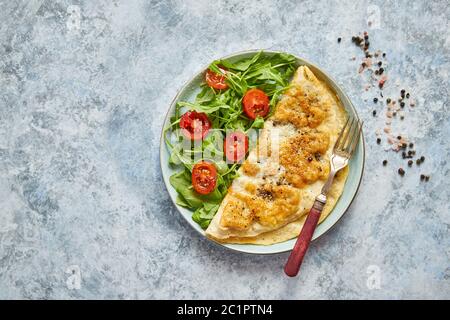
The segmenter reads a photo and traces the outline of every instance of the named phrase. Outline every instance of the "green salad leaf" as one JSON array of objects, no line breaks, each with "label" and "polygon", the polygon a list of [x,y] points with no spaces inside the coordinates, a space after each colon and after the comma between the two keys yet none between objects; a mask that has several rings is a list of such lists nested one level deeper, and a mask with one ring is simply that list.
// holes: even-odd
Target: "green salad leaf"
[{"label": "green salad leaf", "polygon": [[[192,219],[205,230],[216,213],[232,182],[238,175],[239,163],[229,164],[224,160],[223,150],[223,141],[227,130],[240,131],[248,133],[250,129],[261,129],[264,125],[264,119],[259,117],[254,120],[247,118],[243,112],[242,103],[242,98],[249,89],[256,88],[263,90],[270,98],[270,115],[272,114],[281,94],[287,87],[295,69],[295,57],[286,53],[268,54],[261,51],[249,58],[241,59],[237,61],[229,60],[217,60],[210,64],[209,69],[217,73],[221,73],[220,67],[226,67],[225,77],[229,88],[225,90],[216,90],[205,84],[201,85],[200,91],[194,101],[181,101],[177,103],[174,114],[170,119],[170,125],[165,129],[164,138],[170,151],[169,164],[180,170],[170,177],[170,182],[178,194],[176,203],[193,211]],[[192,144],[187,146],[178,132],[180,119],[186,111],[195,111],[207,114],[213,129],[200,144]],[[209,195],[200,195],[193,188],[192,183],[191,172],[196,160],[200,159],[214,162],[218,173],[216,188]],[[217,161],[218,157],[223,160]]]}]

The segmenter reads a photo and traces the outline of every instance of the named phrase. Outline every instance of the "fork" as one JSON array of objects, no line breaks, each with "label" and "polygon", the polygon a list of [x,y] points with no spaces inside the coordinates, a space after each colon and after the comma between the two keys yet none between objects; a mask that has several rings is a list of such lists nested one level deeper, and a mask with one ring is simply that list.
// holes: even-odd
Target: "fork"
[{"label": "fork", "polygon": [[348,163],[358,143],[362,127],[362,123],[357,119],[349,117],[341,131],[335,144],[330,159],[330,172],[327,180],[322,189],[320,194],[315,198],[315,202],[310,210],[300,234],[284,268],[286,275],[293,277],[297,275],[307,250],[323,209],[327,200],[327,194],[332,184],[334,177],[338,171],[344,168]]}]

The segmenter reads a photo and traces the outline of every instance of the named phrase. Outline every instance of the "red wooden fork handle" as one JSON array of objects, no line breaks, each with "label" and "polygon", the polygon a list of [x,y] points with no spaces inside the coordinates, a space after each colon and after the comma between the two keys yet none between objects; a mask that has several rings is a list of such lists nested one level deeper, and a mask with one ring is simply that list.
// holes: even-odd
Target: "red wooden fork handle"
[{"label": "red wooden fork handle", "polygon": [[314,232],[320,217],[324,204],[324,203],[316,199],[313,206],[308,214],[307,218],[294,247],[291,253],[285,266],[284,270],[287,275],[291,277],[295,277],[298,273],[304,257],[311,241],[312,236]]}]

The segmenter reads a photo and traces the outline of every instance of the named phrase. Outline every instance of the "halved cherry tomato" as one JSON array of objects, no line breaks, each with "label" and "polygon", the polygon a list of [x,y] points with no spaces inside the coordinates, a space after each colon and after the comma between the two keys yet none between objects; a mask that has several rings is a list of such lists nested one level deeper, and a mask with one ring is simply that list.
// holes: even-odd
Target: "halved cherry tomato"
[{"label": "halved cherry tomato", "polygon": [[224,90],[228,88],[228,86],[225,81],[226,77],[223,75],[226,73],[227,69],[223,67],[219,67],[219,68],[224,74],[219,74],[209,69],[207,71],[205,77],[206,81],[208,85],[209,86],[215,89]]},{"label": "halved cherry tomato", "polygon": [[204,161],[202,161],[194,165],[192,172],[192,184],[195,190],[199,193],[204,195],[211,193],[214,189],[216,185],[217,179],[217,171],[215,166],[211,163]]},{"label": "halved cherry tomato", "polygon": [[238,162],[242,160],[245,156],[248,150],[248,138],[243,132],[235,131],[237,132],[228,133],[224,141],[224,150],[227,160],[231,162]]},{"label": "halved cherry tomato", "polygon": [[189,111],[182,115],[180,122],[180,126],[184,135],[188,138],[192,140],[200,140],[204,138],[207,134],[211,127],[211,123],[209,119],[205,113],[193,111]]},{"label": "halved cherry tomato", "polygon": [[247,91],[243,98],[243,104],[244,112],[249,118],[255,120],[258,116],[265,117],[269,112],[269,97],[261,89],[254,88]]}]

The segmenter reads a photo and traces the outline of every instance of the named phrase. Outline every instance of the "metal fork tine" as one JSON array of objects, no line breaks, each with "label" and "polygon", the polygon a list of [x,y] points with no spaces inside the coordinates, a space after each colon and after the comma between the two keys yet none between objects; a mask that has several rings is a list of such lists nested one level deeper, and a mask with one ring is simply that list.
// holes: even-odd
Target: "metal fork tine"
[{"label": "metal fork tine", "polygon": [[362,128],[363,124],[363,122],[358,121],[357,132],[355,133],[354,142],[352,139],[352,143],[349,150],[349,154],[352,155],[355,149],[358,144]]},{"label": "metal fork tine", "polygon": [[340,146],[342,138],[343,134],[344,136],[345,128],[346,130],[348,123],[349,125],[350,117],[348,117],[345,124],[341,130],[340,134],[339,134],[338,138],[335,143],[334,149],[336,150]]},{"label": "metal fork tine", "polygon": [[350,136],[350,132],[351,132],[355,121],[356,120],[352,117],[351,121],[346,131],[343,135],[342,141],[340,143],[337,147],[338,147],[338,150],[344,151],[346,146],[348,145],[348,140]]},{"label": "metal fork tine", "polygon": [[353,142],[354,144],[355,137],[357,137],[356,133],[358,132],[359,126],[359,121],[358,119],[354,119],[356,120],[352,123],[353,125],[350,129],[348,140],[344,148],[344,151],[349,154],[351,153],[351,149]]}]

